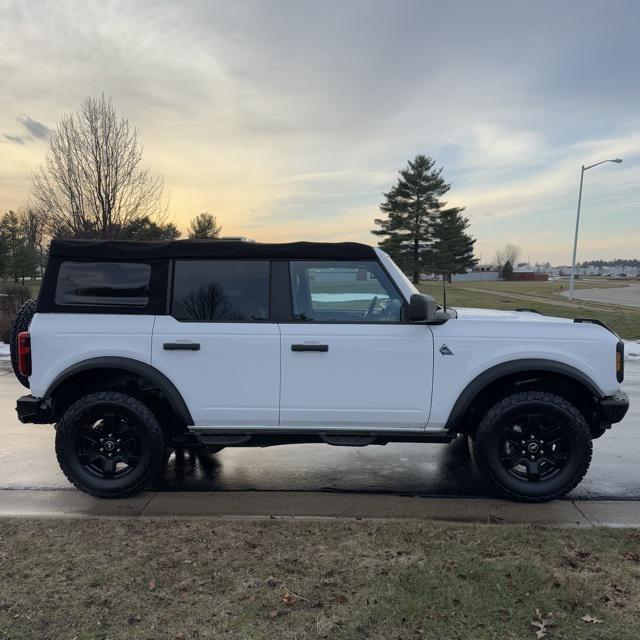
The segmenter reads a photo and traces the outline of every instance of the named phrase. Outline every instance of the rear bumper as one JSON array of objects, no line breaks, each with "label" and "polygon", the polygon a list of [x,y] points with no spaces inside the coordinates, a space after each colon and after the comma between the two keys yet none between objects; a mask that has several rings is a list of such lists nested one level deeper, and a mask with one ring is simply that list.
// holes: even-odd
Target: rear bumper
[{"label": "rear bumper", "polygon": [[48,399],[36,398],[30,395],[26,395],[21,397],[17,400],[16,411],[18,415],[18,419],[23,423],[48,424],[54,422],[52,415],[51,404]]},{"label": "rear bumper", "polygon": [[618,391],[615,395],[603,397],[599,402],[599,407],[601,422],[611,424],[619,422],[623,419],[627,412],[629,407],[629,399],[627,394],[622,391]]}]

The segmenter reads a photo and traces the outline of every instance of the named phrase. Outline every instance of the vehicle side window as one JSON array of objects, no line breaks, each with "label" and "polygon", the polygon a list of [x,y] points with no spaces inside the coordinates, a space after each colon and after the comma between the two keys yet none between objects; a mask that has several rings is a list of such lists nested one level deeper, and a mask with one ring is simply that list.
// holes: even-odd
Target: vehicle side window
[{"label": "vehicle side window", "polygon": [[269,317],[269,295],[270,265],[268,261],[216,260],[177,260],[175,264],[173,285],[172,316],[181,321],[192,322],[237,322],[266,321]]},{"label": "vehicle side window", "polygon": [[55,301],[57,305],[131,307],[145,307],[149,299],[149,287],[151,272],[151,265],[136,263],[93,262],[80,262],[68,261],[61,264],[58,274],[55,295]]},{"label": "vehicle side window", "polygon": [[401,322],[403,304],[402,299],[386,274],[377,262],[327,261],[319,262],[291,261],[290,266],[294,316],[296,320],[323,322]]}]

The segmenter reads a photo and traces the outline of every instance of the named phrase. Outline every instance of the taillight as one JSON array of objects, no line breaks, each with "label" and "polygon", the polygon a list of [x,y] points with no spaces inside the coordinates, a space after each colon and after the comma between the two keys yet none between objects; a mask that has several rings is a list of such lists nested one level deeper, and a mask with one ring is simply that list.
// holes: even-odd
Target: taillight
[{"label": "taillight", "polygon": [[616,376],[619,383],[623,382],[624,376],[624,343],[621,339],[617,344],[616,349]]},{"label": "taillight", "polygon": [[27,331],[19,333],[17,338],[18,356],[18,368],[21,375],[25,377],[30,377],[32,372],[31,351],[30,333]]}]

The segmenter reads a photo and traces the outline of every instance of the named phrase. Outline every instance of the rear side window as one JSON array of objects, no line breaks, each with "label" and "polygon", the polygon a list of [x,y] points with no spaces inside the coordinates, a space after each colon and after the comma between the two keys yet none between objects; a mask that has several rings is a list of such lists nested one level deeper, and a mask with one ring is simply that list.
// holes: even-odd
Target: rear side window
[{"label": "rear side window", "polygon": [[268,261],[214,260],[175,261],[173,287],[172,314],[177,320],[196,322],[239,322],[264,321],[269,319],[269,295],[270,265]]},{"label": "rear side window", "polygon": [[148,305],[151,268],[149,264],[102,262],[78,262],[68,261],[62,263],[59,270],[54,301],[59,305],[84,306],[141,307]]}]

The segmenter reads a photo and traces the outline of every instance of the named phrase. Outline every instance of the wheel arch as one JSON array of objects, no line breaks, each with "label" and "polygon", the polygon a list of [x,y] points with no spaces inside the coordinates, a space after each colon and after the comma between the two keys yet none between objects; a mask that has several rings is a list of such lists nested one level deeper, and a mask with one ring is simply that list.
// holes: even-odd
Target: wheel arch
[{"label": "wheel arch", "polygon": [[177,420],[183,425],[188,426],[193,425],[193,420],[189,410],[182,396],[170,379],[156,368],[144,362],[130,358],[105,356],[92,358],[73,364],[59,374],[51,383],[45,392],[44,397],[52,400],[55,408],[57,398],[72,388],[74,381],[78,382],[82,388],[87,386],[88,381],[100,375],[105,376],[112,380],[120,376],[132,376],[145,383],[147,387],[158,391],[172,410]]},{"label": "wheel arch", "polygon": [[604,397],[604,394],[591,378],[573,366],[552,360],[528,358],[510,361],[496,365],[476,376],[464,389],[458,397],[451,411],[445,427],[450,433],[469,432],[472,428],[465,426],[475,419],[474,413],[490,400],[496,400],[502,395],[506,395],[509,390],[522,390],[528,388],[541,388],[554,389],[551,385],[556,384],[559,395],[568,394],[585,414],[585,418],[591,423],[590,409],[594,399]]}]

